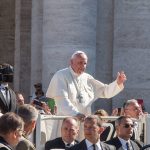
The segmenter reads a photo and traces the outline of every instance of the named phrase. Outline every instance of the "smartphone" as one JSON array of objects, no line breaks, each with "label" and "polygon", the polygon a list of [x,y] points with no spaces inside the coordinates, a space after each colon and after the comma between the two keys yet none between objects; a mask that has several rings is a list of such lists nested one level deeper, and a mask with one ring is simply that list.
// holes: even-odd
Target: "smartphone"
[{"label": "smartphone", "polygon": [[123,108],[119,107],[118,110],[118,114],[120,117],[121,113],[121,109]]},{"label": "smartphone", "polygon": [[43,104],[39,101],[38,100],[34,100],[33,103],[34,104],[40,106],[41,108]]}]

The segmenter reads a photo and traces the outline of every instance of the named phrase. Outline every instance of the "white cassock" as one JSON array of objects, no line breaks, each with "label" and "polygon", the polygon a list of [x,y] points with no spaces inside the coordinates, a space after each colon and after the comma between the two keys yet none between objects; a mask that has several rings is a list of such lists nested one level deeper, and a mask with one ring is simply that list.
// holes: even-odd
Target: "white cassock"
[{"label": "white cassock", "polygon": [[116,81],[115,81],[108,85],[101,82],[95,79],[90,75],[86,73],[82,73],[81,75],[77,75],[72,69],[73,68],[69,67],[59,71],[54,75],[50,83],[47,91],[46,96],[54,99],[56,103],[57,107],[57,115],[64,115],[66,116],[75,115],[79,113],[82,113],[86,115],[91,113],[91,105],[96,99],[101,98],[110,98],[118,94],[122,90],[124,86],[123,85],[119,86],[118,85]]}]

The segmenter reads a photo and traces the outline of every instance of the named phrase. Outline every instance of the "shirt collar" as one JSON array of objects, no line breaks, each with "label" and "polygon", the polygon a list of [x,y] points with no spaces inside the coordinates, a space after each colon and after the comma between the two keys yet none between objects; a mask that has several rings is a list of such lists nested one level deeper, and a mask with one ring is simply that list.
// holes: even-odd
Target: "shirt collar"
[{"label": "shirt collar", "polygon": [[8,87],[8,83],[6,84],[2,84],[0,85],[0,89],[5,89],[3,88]]},{"label": "shirt collar", "polygon": [[69,67],[70,71],[73,76],[76,77],[80,77],[81,73],[80,75],[74,72],[74,71],[71,67],[70,65]]},{"label": "shirt collar", "polygon": [[64,141],[65,145],[70,144],[71,146],[75,145],[75,141],[73,141],[70,143],[68,143],[63,140],[63,143]]},{"label": "shirt collar", "polygon": [[[85,140],[87,147],[88,148],[94,144],[92,143],[88,140],[87,139]],[[95,145],[99,148],[97,149],[101,149],[100,142],[100,138]]]},{"label": "shirt collar", "polygon": [[123,148],[126,148],[126,143],[129,142],[130,144],[130,140],[127,141],[119,137],[118,137],[121,143]]}]

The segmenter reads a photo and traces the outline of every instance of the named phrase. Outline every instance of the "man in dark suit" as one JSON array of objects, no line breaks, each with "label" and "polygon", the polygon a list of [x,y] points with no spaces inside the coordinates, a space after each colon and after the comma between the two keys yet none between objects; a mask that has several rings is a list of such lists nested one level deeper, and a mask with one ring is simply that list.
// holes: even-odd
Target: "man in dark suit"
[{"label": "man in dark suit", "polygon": [[87,117],[86,116],[84,123],[84,133],[85,139],[78,144],[77,144],[74,146],[68,149],[71,150],[112,150],[116,149],[112,146],[109,146],[109,145],[100,141],[100,135],[103,131],[102,123],[100,119],[97,115],[91,115]]},{"label": "man in dark suit", "polygon": [[[142,114],[142,112],[140,106],[137,101],[138,100],[132,99],[131,100],[127,100],[124,104],[123,109],[124,112],[124,116],[130,116],[133,120],[134,118],[134,122],[136,122],[137,126],[134,127],[134,131],[132,136],[131,138],[132,140],[136,140],[136,142],[139,142],[140,138],[139,140],[138,133],[139,132],[141,131],[137,131],[138,121],[138,120]],[[101,135],[101,140],[106,141],[106,139],[109,133],[110,129],[108,126],[103,133]],[[113,121],[111,122],[114,128],[113,133],[112,131],[111,140],[114,136],[115,138],[115,121]]]},{"label": "man in dark suit", "polygon": [[126,116],[122,116],[118,118],[117,118],[115,122],[116,131],[117,137],[114,138],[108,141],[106,141],[106,143],[112,145],[116,147],[116,150],[131,150],[129,149],[136,150],[140,150],[140,149],[136,142],[135,142],[130,139],[133,133],[134,123],[132,119],[130,117]]},{"label": "man in dark suit", "polygon": [[136,125],[134,128],[134,131],[132,136],[131,139],[133,140],[137,139],[135,140],[139,140],[143,142],[144,142],[144,136],[142,139],[141,135],[144,134],[143,131],[141,131],[144,129],[140,128],[143,129],[141,130],[138,130],[138,126],[140,125],[140,122],[138,121],[142,115],[144,115],[142,112],[141,106],[139,105],[137,100],[133,99],[129,100],[127,100],[124,104],[123,109],[124,107],[124,114],[125,116],[129,116],[134,119],[134,121]]},{"label": "man in dark suit", "polygon": [[13,67],[10,65],[5,63],[0,65],[0,110],[3,114],[7,112],[15,112],[16,108],[16,96],[13,90],[9,87],[8,83],[12,83],[13,81]]},{"label": "man in dark suit", "polygon": [[66,149],[78,143],[78,141],[76,139],[78,135],[79,130],[79,126],[77,118],[72,117],[68,117],[64,119],[62,123],[61,130],[61,137],[59,137],[53,140],[47,141],[45,145],[45,150],[56,149]]}]

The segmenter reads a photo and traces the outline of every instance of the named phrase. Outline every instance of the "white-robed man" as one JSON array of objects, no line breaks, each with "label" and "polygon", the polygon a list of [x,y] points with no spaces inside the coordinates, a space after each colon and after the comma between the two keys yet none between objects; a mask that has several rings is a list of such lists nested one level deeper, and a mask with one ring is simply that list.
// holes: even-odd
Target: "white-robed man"
[{"label": "white-robed man", "polygon": [[126,75],[122,72],[118,72],[117,77],[115,81],[108,85],[101,82],[95,79],[90,75],[88,73],[84,73],[87,65],[88,58],[84,51],[76,51],[71,57],[70,62],[70,66],[55,73],[50,83],[47,91],[46,96],[54,99],[56,103],[57,107],[57,115],[74,115],[78,117],[81,120],[85,115],[90,114],[91,110],[91,105],[96,99],[101,98],[110,98],[116,95],[121,91],[122,91],[124,87],[124,83],[126,80]]}]

